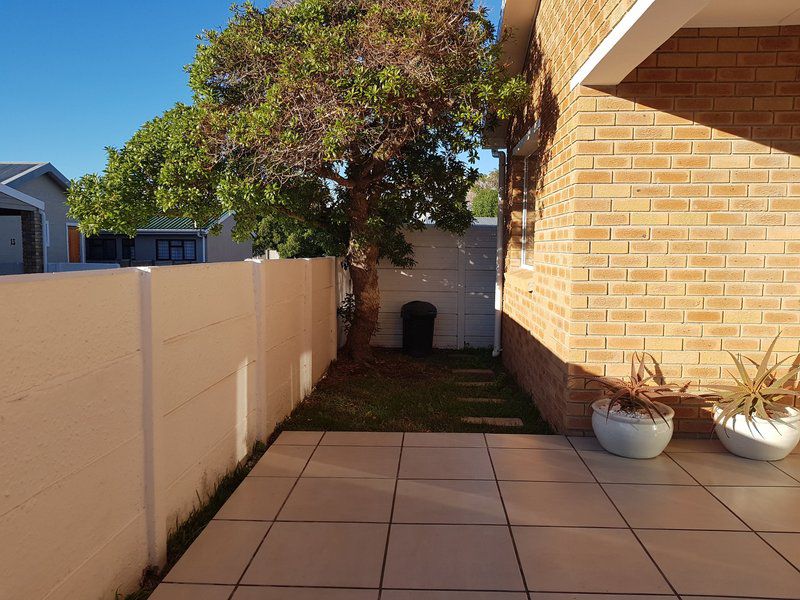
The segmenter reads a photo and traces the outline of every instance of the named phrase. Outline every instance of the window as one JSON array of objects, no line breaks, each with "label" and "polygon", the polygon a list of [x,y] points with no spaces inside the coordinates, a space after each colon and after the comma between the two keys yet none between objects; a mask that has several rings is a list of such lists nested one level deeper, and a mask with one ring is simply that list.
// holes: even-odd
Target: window
[{"label": "window", "polygon": [[196,261],[196,240],[157,240],[156,244],[157,248],[157,260],[162,261]]},{"label": "window", "polygon": [[112,237],[91,237],[86,239],[86,258],[90,261],[116,261],[117,257],[116,238]]},{"label": "window", "polygon": [[136,260],[135,245],[135,239],[133,238],[124,237],[122,240],[122,258],[126,260]]},{"label": "window", "polygon": [[524,165],[523,172],[522,224],[521,237],[521,267],[526,268],[532,268],[534,265],[534,247],[536,216],[535,211],[534,195],[531,189],[530,175],[529,170],[530,157],[526,156],[523,160]]}]

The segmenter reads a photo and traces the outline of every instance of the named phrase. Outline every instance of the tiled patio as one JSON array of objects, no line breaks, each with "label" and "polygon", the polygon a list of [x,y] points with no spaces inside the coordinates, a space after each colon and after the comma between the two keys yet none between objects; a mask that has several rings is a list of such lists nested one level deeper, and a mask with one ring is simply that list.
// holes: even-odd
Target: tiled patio
[{"label": "tiled patio", "polygon": [[626,460],[605,453],[590,438],[489,434],[284,432],[161,585],[151,600],[519,600],[716,598],[800,598],[800,453],[774,464],[749,461],[727,454],[716,441],[674,440],[666,454],[649,461]]}]

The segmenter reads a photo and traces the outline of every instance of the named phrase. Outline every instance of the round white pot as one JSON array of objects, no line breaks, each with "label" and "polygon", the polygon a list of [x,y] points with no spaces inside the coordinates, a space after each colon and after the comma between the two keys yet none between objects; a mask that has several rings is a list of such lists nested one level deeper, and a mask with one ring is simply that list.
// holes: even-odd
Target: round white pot
[{"label": "round white pot", "polygon": [[628,458],[645,459],[657,457],[664,450],[672,437],[674,411],[668,406],[659,402],[655,403],[665,419],[660,418],[656,415],[655,422],[647,414],[641,417],[615,412],[607,413],[609,400],[603,399],[593,403],[592,425],[595,434],[602,447],[611,453]]},{"label": "round white pot", "polygon": [[769,420],[755,417],[748,422],[744,415],[737,415],[728,420],[724,426],[717,422],[721,409],[715,409],[715,429],[717,436],[729,452],[742,457],[754,460],[770,461],[781,460],[790,454],[800,441],[800,410],[790,407],[786,407],[786,416]]}]

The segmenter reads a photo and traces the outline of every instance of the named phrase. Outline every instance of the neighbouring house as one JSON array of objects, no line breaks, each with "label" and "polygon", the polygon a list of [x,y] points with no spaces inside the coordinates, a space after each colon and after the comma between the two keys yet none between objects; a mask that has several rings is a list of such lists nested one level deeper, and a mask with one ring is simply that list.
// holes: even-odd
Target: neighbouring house
[{"label": "neighbouring house", "polygon": [[[506,0],[501,27],[512,34],[502,44],[511,72],[523,74],[533,87],[529,101],[506,125],[492,146],[505,152],[506,232],[502,343],[505,363],[533,396],[548,421],[562,433],[590,430],[590,404],[597,392],[571,376],[625,374],[633,352],[650,352],[664,378],[701,385],[726,377],[731,353],[759,354],[780,331],[782,357],[800,349],[800,4],[795,0],[598,0],[588,3],[569,0]],[[676,432],[685,434],[709,431],[709,416],[697,403],[676,406]]]},{"label": "neighbouring house", "polygon": [[[84,238],[76,221],[68,217],[66,199],[70,181],[50,163],[16,162],[0,162],[0,275],[87,269],[114,266],[133,266],[235,261],[252,257],[252,243],[237,243],[231,238],[236,216],[228,212],[218,220],[199,226],[187,218],[156,217],[139,230],[135,238],[110,233]],[[219,235],[212,234],[211,229],[218,225]]]},{"label": "neighbouring house", "polygon": [[76,223],[68,219],[65,201],[69,180],[50,163],[0,162],[0,274],[32,273],[45,271],[48,263],[80,262],[80,238]]},{"label": "neighbouring house", "polygon": [[[91,263],[117,263],[121,266],[167,265],[192,263],[238,261],[253,257],[252,243],[239,243],[233,240],[232,235],[235,219],[234,213],[227,213],[219,219],[201,226],[187,218],[160,216],[152,219],[131,238],[124,235],[105,233],[87,238],[85,242],[86,262]],[[210,230],[217,225],[221,227],[218,235],[212,234]]]}]

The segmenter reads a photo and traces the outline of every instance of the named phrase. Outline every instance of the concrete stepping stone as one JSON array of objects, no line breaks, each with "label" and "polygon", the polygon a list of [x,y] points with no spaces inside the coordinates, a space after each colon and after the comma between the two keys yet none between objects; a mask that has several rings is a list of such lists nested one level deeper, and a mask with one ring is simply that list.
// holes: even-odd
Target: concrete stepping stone
[{"label": "concrete stepping stone", "polygon": [[496,383],[493,381],[468,381],[466,382],[460,381],[455,383],[456,385],[468,387],[483,386],[490,385]]},{"label": "concrete stepping stone", "polygon": [[502,404],[506,402],[506,400],[498,398],[476,397],[462,397],[458,399],[459,401],[473,403],[483,403]]},{"label": "concrete stepping stone", "polygon": [[494,371],[490,369],[480,368],[465,368],[461,369],[454,369],[451,371],[455,374],[474,375],[487,375],[494,376]]},{"label": "concrete stepping stone", "polygon": [[500,427],[523,427],[524,424],[522,420],[518,418],[506,418],[484,417],[463,417],[461,422],[474,425],[482,425]]}]

